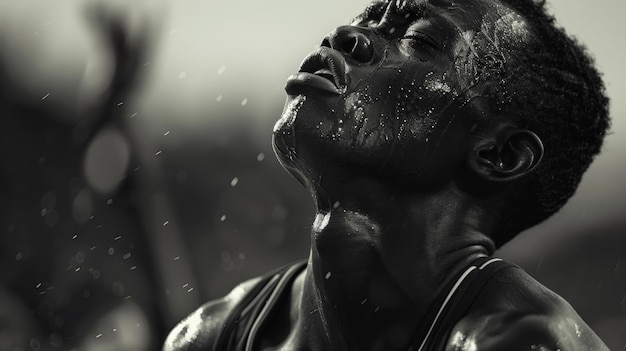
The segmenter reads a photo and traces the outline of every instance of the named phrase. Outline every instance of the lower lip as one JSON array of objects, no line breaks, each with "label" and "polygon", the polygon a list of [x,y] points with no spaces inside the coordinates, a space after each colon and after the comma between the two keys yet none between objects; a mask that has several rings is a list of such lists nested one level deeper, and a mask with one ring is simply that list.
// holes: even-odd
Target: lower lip
[{"label": "lower lip", "polygon": [[303,89],[313,89],[322,91],[338,95],[342,94],[341,93],[334,83],[329,80],[313,74],[301,72],[291,76],[288,78],[285,89],[287,93],[291,95],[295,95],[301,93]]}]

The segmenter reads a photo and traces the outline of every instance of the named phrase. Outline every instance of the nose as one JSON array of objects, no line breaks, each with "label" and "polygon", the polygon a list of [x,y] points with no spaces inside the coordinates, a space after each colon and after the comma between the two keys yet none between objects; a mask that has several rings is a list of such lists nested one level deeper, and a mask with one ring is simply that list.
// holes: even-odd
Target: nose
[{"label": "nose", "polygon": [[373,57],[373,50],[372,43],[367,34],[366,29],[353,26],[340,26],[324,38],[321,45],[337,50],[358,63],[369,63]]}]

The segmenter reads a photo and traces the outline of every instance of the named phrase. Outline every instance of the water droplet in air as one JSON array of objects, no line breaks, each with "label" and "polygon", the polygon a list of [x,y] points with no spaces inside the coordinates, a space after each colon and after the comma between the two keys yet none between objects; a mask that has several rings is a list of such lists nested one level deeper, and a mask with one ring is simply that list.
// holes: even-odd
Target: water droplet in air
[{"label": "water droplet in air", "polygon": [[326,273],[325,278],[325,279],[329,279],[332,275],[332,271],[331,273],[330,271]]},{"label": "water droplet in air", "polygon": [[265,156],[265,154],[261,152],[261,154],[260,152],[257,156],[257,161],[261,162],[262,161],[264,160]]},{"label": "water droplet in air", "polygon": [[241,103],[241,106],[245,106],[247,104],[248,100],[247,98],[244,98]]},{"label": "water droplet in air", "polygon": [[187,73],[183,71],[184,72],[180,72],[178,76],[179,79],[185,79],[187,77]]},{"label": "water droplet in air", "polygon": [[226,219],[226,215],[222,215],[220,219],[221,222],[224,222]]},{"label": "water droplet in air", "polygon": [[231,187],[235,187],[238,183],[239,181],[238,177],[234,177],[231,181],[230,183]]}]

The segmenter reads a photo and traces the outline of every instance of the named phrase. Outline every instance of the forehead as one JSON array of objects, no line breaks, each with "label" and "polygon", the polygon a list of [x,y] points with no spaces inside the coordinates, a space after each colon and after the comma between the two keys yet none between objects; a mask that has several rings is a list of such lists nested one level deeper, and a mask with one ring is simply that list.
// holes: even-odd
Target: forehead
[{"label": "forehead", "polygon": [[355,20],[377,19],[388,20],[392,17],[403,19],[417,20],[423,18],[439,18],[444,19],[459,32],[471,30],[476,31],[484,30],[486,26],[491,26],[493,30],[509,36],[527,37],[530,32],[526,20],[519,14],[498,0],[374,0]]},{"label": "forehead", "polygon": [[[372,20],[375,26],[386,30],[404,28],[408,31],[419,31],[434,36],[440,43],[444,53],[450,58],[460,90],[472,95],[481,95],[484,88],[503,81],[505,76],[516,69],[524,66],[524,58],[529,56],[536,40],[525,18],[499,0],[377,0],[370,4],[356,20],[367,23]],[[445,35],[438,35],[434,32],[445,33]]]}]

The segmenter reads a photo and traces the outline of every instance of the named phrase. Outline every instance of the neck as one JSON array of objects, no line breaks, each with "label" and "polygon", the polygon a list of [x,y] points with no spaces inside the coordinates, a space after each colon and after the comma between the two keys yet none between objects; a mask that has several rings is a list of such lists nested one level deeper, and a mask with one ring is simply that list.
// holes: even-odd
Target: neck
[{"label": "neck", "polygon": [[309,266],[303,282],[300,308],[303,314],[307,313],[312,316],[300,321],[302,327],[323,334],[317,336],[329,340],[331,349],[385,350],[404,349],[431,303],[446,284],[475,259],[493,253],[493,244],[481,230],[485,226],[483,211],[471,201],[465,199],[461,192],[451,186],[427,196],[399,195],[381,184],[373,181],[355,181],[341,187],[341,191],[328,197],[333,205],[319,207],[313,228],[312,245]]}]

